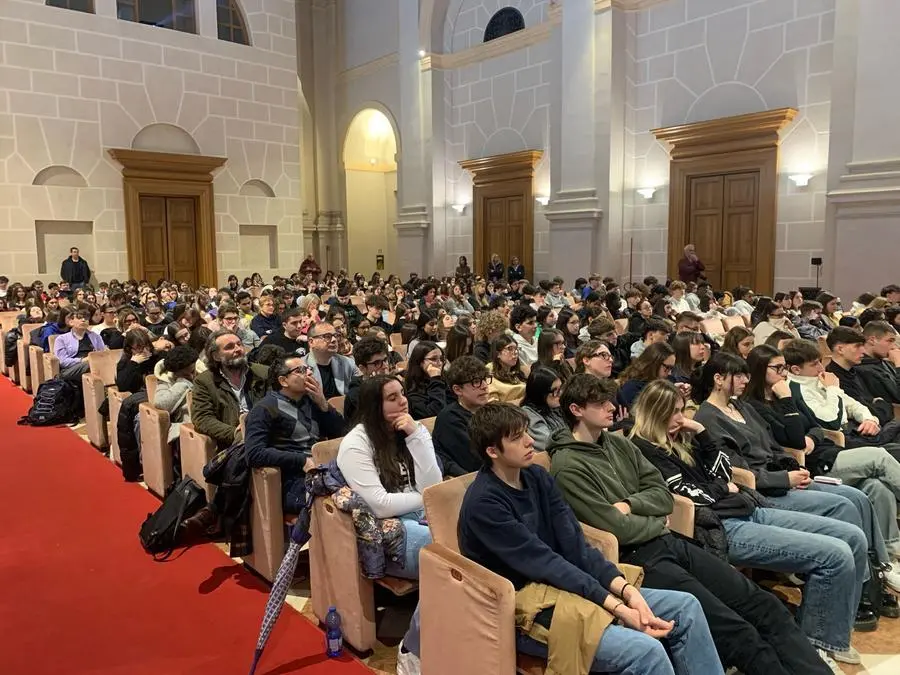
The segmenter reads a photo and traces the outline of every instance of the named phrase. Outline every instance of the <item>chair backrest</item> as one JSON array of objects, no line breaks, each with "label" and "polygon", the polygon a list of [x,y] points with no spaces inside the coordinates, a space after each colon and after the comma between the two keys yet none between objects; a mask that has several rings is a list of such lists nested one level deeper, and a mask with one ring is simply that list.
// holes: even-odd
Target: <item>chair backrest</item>
[{"label": "chair backrest", "polygon": [[315,443],[312,448],[312,454],[313,460],[317,465],[322,464],[326,464],[331,461],[336,460],[341,441],[344,439],[342,438],[332,439]]},{"label": "chair backrest", "polygon": [[619,335],[623,335],[627,332],[628,324],[628,319],[615,319],[616,333]]},{"label": "chair backrest", "polygon": [[49,336],[48,341],[49,350],[52,355],[54,348],[56,340],[59,336],[58,334],[53,334]]},{"label": "chair backrest", "polygon": [[149,402],[152,407],[155,397],[156,390],[159,382],[157,377],[153,375],[146,375],[145,378],[145,385]]},{"label": "chair backrest", "polygon": [[30,343],[30,333],[35,330],[40,328],[44,325],[41,323],[29,323],[21,325],[22,338],[21,339],[25,341],[26,345]]},{"label": "chair backrest", "polygon": [[436,417],[425,418],[418,421],[427,429],[430,434],[433,434]]},{"label": "chair backrest", "polygon": [[465,493],[477,474],[475,472],[444,481],[426,488],[423,494],[423,499],[429,527],[433,541],[459,553],[457,530],[460,509]]},{"label": "chair backrest", "polygon": [[743,327],[744,323],[743,319],[739,316],[729,316],[724,318],[723,323],[726,331],[730,331],[732,328],[740,326]]},{"label": "chair backrest", "polygon": [[21,312],[17,310],[13,311],[0,312],[0,331],[7,332],[17,325],[17,318]]},{"label": "chair backrest", "polygon": [[725,329],[720,318],[709,318],[701,321],[703,331],[709,335],[721,335],[725,333]]},{"label": "chair backrest", "polygon": [[122,355],[123,349],[112,350],[96,351],[88,354],[87,358],[91,374],[100,378],[105,386],[110,386],[115,383],[116,369],[118,363]]},{"label": "chair backrest", "polygon": [[403,344],[402,339],[402,334],[398,332],[399,333],[390,333],[390,341],[391,345],[395,348],[400,345]]},{"label": "chair backrest", "polygon": [[394,345],[394,349],[395,353],[399,354],[405,361],[408,356],[408,345],[404,344],[398,344]]},{"label": "chair backrest", "polygon": [[336,396],[328,399],[328,403],[338,412],[343,416],[344,408],[345,396]]}]

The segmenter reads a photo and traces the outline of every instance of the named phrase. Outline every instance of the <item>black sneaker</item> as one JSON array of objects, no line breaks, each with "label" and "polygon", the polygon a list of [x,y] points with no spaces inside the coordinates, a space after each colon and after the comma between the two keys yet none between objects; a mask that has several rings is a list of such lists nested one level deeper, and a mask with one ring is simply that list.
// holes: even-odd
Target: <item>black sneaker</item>
[{"label": "black sneaker", "polygon": [[879,609],[878,613],[881,617],[892,618],[900,618],[900,605],[896,596],[885,589],[882,593],[881,607]]},{"label": "black sneaker", "polygon": [[878,617],[871,611],[865,608],[861,605],[856,614],[856,617],[854,625],[854,630],[858,632],[872,632],[876,630],[878,625]]}]

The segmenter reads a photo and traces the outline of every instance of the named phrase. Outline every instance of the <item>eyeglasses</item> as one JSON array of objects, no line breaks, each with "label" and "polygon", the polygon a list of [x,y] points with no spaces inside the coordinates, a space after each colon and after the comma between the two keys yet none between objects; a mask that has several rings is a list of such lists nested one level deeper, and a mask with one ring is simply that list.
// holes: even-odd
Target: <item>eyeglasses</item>
[{"label": "eyeglasses", "polygon": [[430,362],[435,363],[443,363],[446,359],[442,356],[439,356],[435,357],[427,357],[423,360]]},{"label": "eyeglasses", "polygon": [[321,339],[326,341],[337,340],[337,333],[327,333],[325,334],[320,334],[316,335],[313,339]]},{"label": "eyeglasses", "polygon": [[599,358],[605,361],[612,361],[612,356],[610,352],[606,351],[595,352],[595,353],[591,355],[591,359],[595,358]]},{"label": "eyeglasses", "polygon": [[772,370],[779,375],[784,373],[787,369],[786,364],[779,364],[775,365],[770,365],[766,367]]},{"label": "eyeglasses", "polygon": [[556,347],[564,347],[566,343],[564,342],[566,341],[554,341],[553,346]]},{"label": "eyeglasses", "polygon": [[479,389],[483,387],[492,383],[493,379],[492,375],[489,375],[483,378],[479,378],[469,381],[468,384],[471,384],[474,388]]},{"label": "eyeglasses", "polygon": [[785,317],[785,313],[781,312],[783,313],[774,313],[770,315],[773,318],[783,318]]},{"label": "eyeglasses", "polygon": [[675,366],[673,365],[661,364],[661,369],[666,373],[671,374],[673,371]]},{"label": "eyeglasses", "polygon": [[551,388],[549,392],[549,395],[555,397],[559,397],[561,393],[561,387],[556,387],[558,388]]},{"label": "eyeglasses", "polygon": [[505,347],[500,351],[512,353],[517,353],[518,349],[517,345],[509,345]]},{"label": "eyeglasses", "polygon": [[387,358],[380,359],[376,359],[371,361],[366,364],[366,367],[371,368],[380,368],[385,366],[387,362]]},{"label": "eyeglasses", "polygon": [[299,374],[304,375],[311,372],[312,368],[307,365],[301,365],[289,370],[284,376],[289,376],[295,373]]}]

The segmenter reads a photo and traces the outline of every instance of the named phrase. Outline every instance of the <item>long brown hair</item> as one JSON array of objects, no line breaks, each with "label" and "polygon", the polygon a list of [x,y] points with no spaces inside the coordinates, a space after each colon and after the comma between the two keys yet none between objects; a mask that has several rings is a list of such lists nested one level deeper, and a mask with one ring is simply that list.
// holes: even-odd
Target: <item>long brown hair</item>
[{"label": "long brown hair", "polygon": [[669,454],[677,456],[683,462],[691,466],[695,465],[690,442],[681,432],[674,439],[669,436],[668,429],[669,421],[674,413],[679,399],[684,402],[683,396],[673,383],[667,380],[656,379],[651,382],[641,391],[634,404],[631,411],[634,418],[634,425],[629,435],[632,438],[641,438],[661,448]]},{"label": "long brown hair", "polygon": [[[415,486],[415,472],[413,459],[405,443],[391,424],[385,419],[383,409],[383,389],[392,381],[400,382],[399,378],[391,375],[377,375],[361,381],[359,393],[359,403],[354,422],[362,424],[373,450],[373,460],[384,488],[391,493],[402,492],[407,484]],[[405,477],[401,465],[405,470]]]}]

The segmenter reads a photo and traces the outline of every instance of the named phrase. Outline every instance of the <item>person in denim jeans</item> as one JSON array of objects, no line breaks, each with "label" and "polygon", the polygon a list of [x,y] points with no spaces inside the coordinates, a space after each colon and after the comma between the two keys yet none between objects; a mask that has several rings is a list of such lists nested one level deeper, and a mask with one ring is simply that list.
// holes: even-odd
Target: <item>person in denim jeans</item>
[{"label": "person in denim jeans", "polygon": [[[409,415],[409,406],[399,379],[390,375],[375,375],[362,381],[359,388],[359,406],[356,416],[358,423],[349,431],[340,444],[337,463],[348,485],[369,507],[375,516],[381,519],[398,518],[406,532],[404,560],[388,562],[386,569],[388,575],[417,580],[419,550],[431,542],[431,534],[424,517],[422,492],[428,487],[441,482],[442,473],[429,432]],[[397,675],[412,675],[419,672],[419,613],[417,609],[399,649]]]},{"label": "person in denim jeans", "polygon": [[722,442],[706,431],[702,424],[683,415],[684,399],[673,383],[656,379],[643,390],[632,410],[635,421],[631,437],[644,456],[660,471],[670,491],[691,500],[697,509],[710,509],[720,521],[727,540],[727,559],[734,565],[808,575],[797,620],[810,641],[821,650],[820,657],[834,669],[838,668],[827,652],[843,654],[850,651],[850,633],[861,590],[852,550],[846,541],[863,540],[862,532],[853,525],[813,514],[781,510],[754,491],[739,489],[732,479],[731,465]]},{"label": "person in denim jeans", "polygon": [[[629,675],[716,675],[724,672],[699,600],[687,592],[653,589],[638,589],[627,583],[619,569],[585,541],[580,525],[546,470],[534,464],[534,444],[528,433],[528,417],[512,404],[490,403],[475,412],[470,427],[474,447],[484,465],[465,494],[459,517],[459,543],[462,554],[512,582],[517,591],[531,583],[545,584],[580,596],[606,609],[619,623],[606,628],[596,649],[590,672]],[[549,647],[517,631],[517,651],[546,659]],[[669,653],[661,641],[665,637]]]}]

